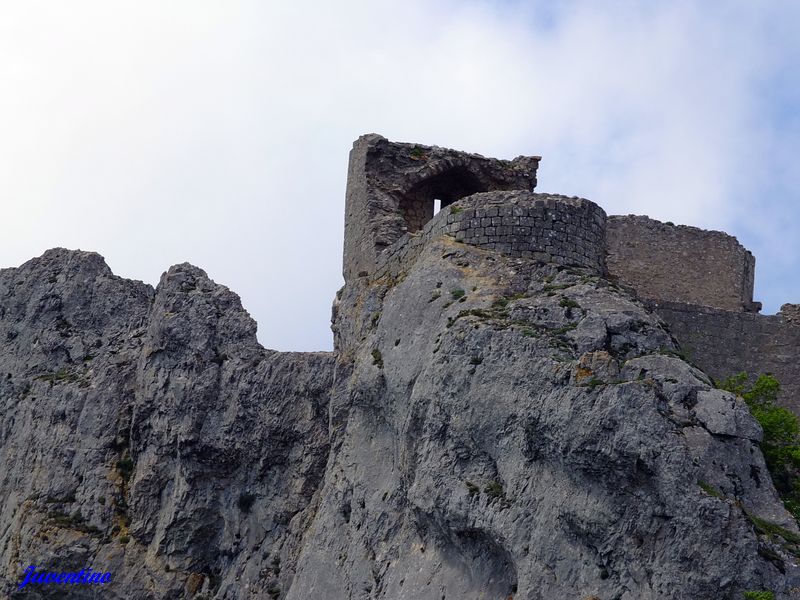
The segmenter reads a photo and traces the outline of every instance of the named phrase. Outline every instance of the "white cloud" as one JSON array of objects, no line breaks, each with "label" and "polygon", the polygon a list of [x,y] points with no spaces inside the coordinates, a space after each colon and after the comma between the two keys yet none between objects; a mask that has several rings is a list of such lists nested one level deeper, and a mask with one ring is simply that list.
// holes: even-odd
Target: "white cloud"
[{"label": "white cloud", "polygon": [[[0,265],[14,266],[54,245],[98,250],[118,274],[154,282],[168,265],[188,259],[239,293],[258,322],[262,343],[282,349],[329,349],[329,305],[339,283],[344,187],[349,144],[360,134],[374,130],[392,139],[440,144],[491,155],[543,154],[540,189],[590,197],[611,212],[648,213],[659,218],[719,228],[736,226],[753,189],[772,174],[764,152],[797,150],[778,127],[765,132],[762,111],[768,111],[771,76],[790,66],[798,11],[789,3],[751,9],[744,1],[722,5],[570,2],[554,12],[551,3],[502,3],[410,0],[406,2],[127,2],[88,0],[68,4],[52,2],[5,3],[0,10],[0,202],[2,206]],[[770,236],[767,225],[748,229],[756,242]]]}]

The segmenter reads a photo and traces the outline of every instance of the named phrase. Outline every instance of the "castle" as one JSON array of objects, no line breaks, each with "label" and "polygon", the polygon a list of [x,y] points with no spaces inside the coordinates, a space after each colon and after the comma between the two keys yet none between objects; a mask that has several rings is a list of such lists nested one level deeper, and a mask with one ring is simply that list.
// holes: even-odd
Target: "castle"
[{"label": "castle", "polygon": [[[759,315],[760,303],[753,301],[755,258],[729,234],[656,221],[642,216],[609,216],[597,205],[585,199],[534,193],[540,156],[500,160],[434,146],[391,142],[376,134],[360,136],[351,150],[347,184],[343,274],[346,281],[398,276],[432,237],[448,234],[458,241],[520,257],[586,268],[625,285],[661,317],[693,363],[718,380],[738,372],[774,374],[782,384],[781,403],[800,415],[800,372],[794,367],[800,354],[800,305],[785,304],[776,316]],[[437,200],[441,210],[433,214]]]}]

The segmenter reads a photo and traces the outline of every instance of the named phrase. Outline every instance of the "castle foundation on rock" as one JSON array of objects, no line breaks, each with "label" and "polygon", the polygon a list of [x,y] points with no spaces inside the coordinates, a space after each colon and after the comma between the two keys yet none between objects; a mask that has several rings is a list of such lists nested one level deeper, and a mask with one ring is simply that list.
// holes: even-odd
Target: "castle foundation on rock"
[{"label": "castle foundation on rock", "polygon": [[[748,374],[773,373],[783,385],[782,403],[800,415],[800,377],[793,365],[800,349],[800,307],[787,303],[776,316],[760,315],[761,304],[753,299],[755,257],[732,236],[722,232],[657,221],[644,216],[607,216],[603,209],[586,199],[534,192],[540,156],[500,160],[433,146],[391,142],[376,134],[360,136],[351,151],[347,187],[343,274],[347,283],[363,276],[371,280],[397,276],[415,259],[430,240],[445,234],[457,241],[514,256],[590,269],[630,288],[666,322],[691,361],[717,379],[745,370]],[[437,200],[441,210],[433,214]]]},{"label": "castle foundation on rock", "polygon": [[[761,316],[752,298],[753,257],[731,236],[634,217],[611,217],[589,200],[534,192],[539,157],[498,160],[440,148],[394,143],[372,134],[356,141],[349,172],[344,265],[345,282],[333,303],[334,352],[275,352],[260,345],[255,324],[236,294],[191,264],[173,265],[155,287],[116,276],[97,253],[56,248],[16,268],[0,269],[0,564],[0,599],[38,597],[24,569],[60,574],[88,564],[113,574],[102,595],[129,600],[184,598],[235,600],[532,600],[556,598],[731,600],[763,592],[779,600],[797,600],[800,587],[800,530],[778,495],[761,450],[763,431],[740,398],[715,386],[707,375],[771,371],[783,382],[783,402],[798,411],[794,365],[800,344],[799,307],[790,304],[777,316]],[[43,595],[69,599],[89,597],[76,585]]]}]

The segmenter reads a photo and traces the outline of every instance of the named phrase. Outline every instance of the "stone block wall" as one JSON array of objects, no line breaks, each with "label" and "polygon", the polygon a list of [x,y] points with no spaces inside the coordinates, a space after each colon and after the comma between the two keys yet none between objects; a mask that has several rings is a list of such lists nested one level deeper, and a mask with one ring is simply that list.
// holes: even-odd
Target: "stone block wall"
[{"label": "stone block wall", "polygon": [[606,215],[600,207],[583,199],[516,191],[511,192],[497,191],[469,196],[442,210],[429,221],[420,233],[406,235],[382,252],[379,256],[373,277],[396,277],[415,259],[428,241],[440,235],[447,234],[459,241],[517,257],[526,257],[541,261],[589,268],[599,274],[605,273],[605,229]]},{"label": "stone block wall", "polygon": [[609,217],[607,227],[607,263],[609,274],[634,288],[641,298],[686,303],[738,311],[757,311],[761,305],[753,302],[753,287],[755,260],[752,254],[739,244],[735,237],[716,231],[708,231],[693,227],[663,223],[646,217],[629,215]]},{"label": "stone block wall", "polygon": [[500,160],[433,146],[391,142],[375,133],[359,137],[351,151],[347,182],[343,274],[346,282],[355,277],[373,274],[379,254],[406,234],[421,231],[433,216],[434,199],[439,199],[443,207],[474,193],[498,190],[533,190],[536,184],[536,174],[540,157],[518,157],[512,160]]},{"label": "stone block wall", "polygon": [[781,382],[782,390],[779,402],[800,416],[800,371],[797,366],[800,355],[800,324],[787,319],[783,314],[773,315],[729,311],[708,307],[663,301],[652,304],[652,308],[668,325],[671,333],[679,342],[691,361],[715,379],[720,380],[740,372],[747,372],[753,377],[765,373],[771,373]]}]

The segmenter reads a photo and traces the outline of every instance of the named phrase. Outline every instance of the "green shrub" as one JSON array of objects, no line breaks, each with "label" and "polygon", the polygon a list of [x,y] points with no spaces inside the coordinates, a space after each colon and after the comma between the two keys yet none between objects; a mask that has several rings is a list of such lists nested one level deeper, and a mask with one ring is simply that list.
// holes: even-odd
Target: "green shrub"
[{"label": "green shrub", "polygon": [[567,308],[574,308],[578,309],[582,307],[575,301],[567,297],[562,296],[559,302],[559,306]]},{"label": "green shrub", "polygon": [[745,591],[744,596],[745,600],[774,600],[774,596],[773,592],[769,591]]},{"label": "green shrub", "polygon": [[746,511],[746,514],[756,530],[760,533],[769,537],[774,540],[781,538],[786,542],[795,546],[800,545],[800,535],[789,530],[777,524],[758,517]]},{"label": "green shrub", "polygon": [[596,377],[592,377],[583,385],[586,387],[590,387],[588,388],[593,389],[599,386],[605,385],[605,382],[601,379]]},{"label": "green shrub", "polygon": [[698,482],[699,487],[707,494],[713,497],[722,499],[724,497],[722,493],[711,485],[706,482],[700,479]]},{"label": "green shrub", "polygon": [[132,459],[126,453],[117,463],[117,469],[125,482],[129,480],[132,473],[134,469],[134,463]]},{"label": "green shrub", "polygon": [[760,375],[752,385],[748,385],[748,375],[744,372],[727,378],[719,384],[719,388],[732,392],[742,397],[753,415],[763,429],[763,439],[760,446],[768,469],[774,484],[786,507],[796,519],[800,519],[800,423],[795,415],[789,410],[776,405],[780,387],[778,380],[770,374]]},{"label": "green shrub", "polygon": [[499,298],[492,303],[492,307],[495,308],[505,308],[509,303],[509,299],[507,298]]},{"label": "green shrub", "polygon": [[425,150],[421,147],[416,145],[410,150],[410,155],[413,159],[417,160],[421,159],[426,158]]},{"label": "green shrub", "polygon": [[81,376],[65,368],[61,368],[55,373],[38,376],[36,379],[54,384],[61,383],[73,383],[81,381]]},{"label": "green shrub", "polygon": [[373,360],[373,364],[379,368],[383,368],[383,363],[382,354],[379,349],[373,349],[371,353]]},{"label": "green shrub", "polygon": [[496,481],[492,481],[487,483],[484,489],[484,491],[491,500],[505,498],[505,495],[502,484]]},{"label": "green shrub", "polygon": [[451,290],[451,295],[454,301],[455,300],[459,300],[464,297],[466,293],[465,290],[458,288]]}]

